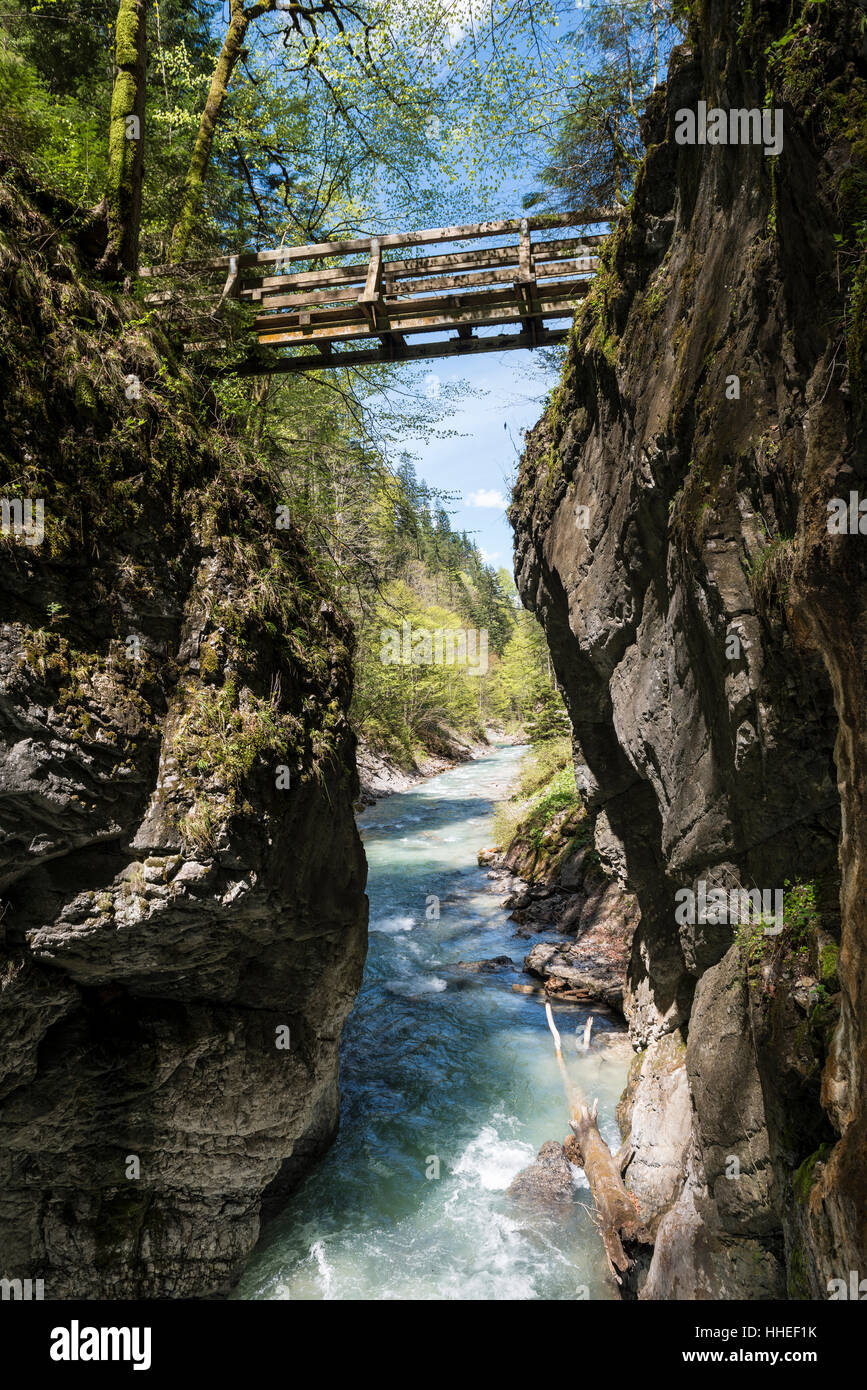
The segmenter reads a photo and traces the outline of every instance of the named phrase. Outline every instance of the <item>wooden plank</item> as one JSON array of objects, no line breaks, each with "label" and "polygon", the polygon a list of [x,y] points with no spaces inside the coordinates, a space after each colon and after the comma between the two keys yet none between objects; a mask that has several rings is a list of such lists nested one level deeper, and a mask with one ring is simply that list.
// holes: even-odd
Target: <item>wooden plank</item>
[{"label": "wooden plank", "polygon": [[[390,322],[402,328],[405,319],[427,315],[436,316],[446,312],[450,314],[466,310],[471,312],[490,307],[511,307],[517,312],[523,303],[513,284],[500,289],[489,289],[466,294],[454,294],[414,299],[389,300],[386,307]],[[322,309],[311,313],[311,330],[362,321],[362,311],[358,305],[351,304],[344,307]],[[592,281],[567,279],[548,282],[539,290],[546,301],[579,299],[584,297]],[[258,316],[253,323],[253,331],[259,332],[295,326],[298,315],[290,311]]]},{"label": "wooden plank", "polygon": [[546,230],[559,227],[582,226],[615,221],[623,212],[618,209],[595,209],[559,214],[543,214],[528,219],[514,218],[472,224],[454,225],[412,232],[381,235],[377,238],[369,237],[309,244],[296,247],[285,247],[258,253],[248,264],[265,264],[348,254],[357,251],[369,251],[373,240],[378,239],[382,248],[426,245],[437,242],[473,239],[519,232],[522,222],[526,221],[530,230]]},{"label": "wooden plank", "polygon": [[382,273],[382,261],[380,244],[378,240],[374,240],[371,244],[371,254],[364,288],[357,302],[362,309],[371,325],[376,327],[378,316],[378,310],[382,303],[381,289]]},{"label": "wooden plank", "polygon": [[[386,283],[385,290],[387,301],[411,301],[412,294],[514,283],[514,270],[507,268],[500,270],[490,270],[462,276],[439,276],[414,282],[400,292]],[[351,289],[334,291],[325,290],[296,294],[264,293],[259,301],[261,309],[296,308],[358,302],[356,293]],[[590,257],[575,261],[552,262],[537,270],[537,280],[564,276],[573,272],[577,275],[591,273],[598,266],[598,258]]]},{"label": "wooden plank", "polygon": [[[318,369],[336,368],[373,363],[386,363],[391,360],[382,348],[352,349],[331,353],[330,344],[327,357],[310,353],[283,358],[263,369],[261,361],[220,370],[218,374],[250,375],[296,373]],[[525,335],[512,333],[473,338],[469,340],[455,339],[433,343],[411,343],[406,346],[406,353],[400,360],[412,361],[524,349],[530,349],[534,346]],[[568,337],[568,329],[548,329],[541,332],[537,346],[551,346],[564,342]]]},{"label": "wooden plank", "polygon": [[359,298],[359,302],[371,302],[380,298],[382,274],[382,265],[381,250],[379,241],[374,240],[371,247],[371,254],[367,272],[364,290]]},{"label": "wooden plank", "polygon": [[[416,281],[400,289],[396,281],[393,292],[396,296],[402,298],[421,292],[514,282],[515,274],[514,267],[501,268],[460,275],[442,275]],[[598,267],[599,257],[587,257],[579,259],[550,262],[542,267],[535,267],[535,280],[571,275],[591,274]]]},{"label": "wooden plank", "polygon": [[522,329],[531,339],[535,347],[538,335],[537,320],[534,310],[536,306],[534,268],[528,221],[524,220],[521,227],[519,242],[519,258],[518,275],[514,285],[523,309],[527,311],[522,315]]},{"label": "wooden plank", "polygon": [[519,260],[518,264],[519,272],[519,279],[523,281],[530,281],[533,277],[533,267],[529,227],[528,221],[524,219],[521,224],[519,240]]},{"label": "wooden plank", "polygon": [[175,289],[161,292],[149,294],[144,297],[144,303],[147,305],[156,305],[179,302],[184,302],[183,298]]},{"label": "wooden plank", "polygon": [[[519,308],[513,303],[487,310],[458,310],[446,315],[430,315],[413,319],[402,319],[396,326],[402,334],[440,332],[455,330],[462,326],[498,326],[520,322],[521,316]],[[304,329],[296,327],[275,325],[270,331],[264,328],[257,331],[259,342],[263,344],[285,344],[306,343],[314,346],[320,339],[336,342],[367,338],[377,335],[377,331],[366,322],[336,323]],[[542,299],[533,317],[567,318],[575,304],[569,301],[547,302]]]},{"label": "wooden plank", "polygon": [[[421,257],[415,260],[383,261],[383,278],[386,283],[396,279],[409,279],[441,271],[453,273],[478,270],[487,267],[518,265],[518,246],[514,246],[480,249],[474,251],[449,253],[435,257]],[[352,265],[264,278],[255,285],[244,288],[240,297],[258,302],[266,291],[335,286],[363,285],[366,276],[367,262]],[[546,242],[532,243],[532,253],[539,275],[539,261],[549,261],[589,251],[605,242],[607,236],[599,235]]]},{"label": "wooden plank", "polygon": [[[468,307],[498,303],[515,298],[515,281],[510,278],[503,286],[487,285],[470,289],[465,293],[459,291],[436,295],[389,297],[386,303],[391,317],[423,310],[436,312],[445,306]],[[542,288],[548,297],[574,293],[584,296],[592,282],[592,278],[581,279],[570,277],[546,280]],[[341,306],[325,307],[314,310],[313,322],[325,323],[357,315],[360,306],[353,300]],[[289,296],[287,305],[274,313],[262,313],[253,320],[254,329],[267,324],[274,318],[292,316],[297,304],[295,297]],[[268,301],[264,307],[269,307],[273,301]]]},{"label": "wooden plank", "polygon": [[541,300],[531,308],[516,297],[505,302],[485,306],[448,309],[436,314],[429,312],[413,316],[380,318],[376,325],[370,325],[369,320],[359,315],[354,317],[344,316],[326,323],[305,324],[296,318],[280,316],[254,330],[260,338],[295,332],[301,340],[310,341],[336,334],[342,337],[365,336],[368,328],[373,327],[376,332],[410,333],[419,332],[432,332],[455,327],[459,324],[510,323],[533,317],[570,316],[580,301],[572,296],[562,296],[554,300]]},{"label": "wooden plank", "polygon": [[[560,227],[576,227],[616,221],[622,214],[623,209],[593,209],[560,214],[545,214],[529,219],[509,219],[420,230],[413,232],[308,244],[290,247],[285,246],[260,252],[238,253],[237,262],[240,269],[308,259],[317,259],[356,252],[370,252],[372,241],[378,239],[382,248],[426,245],[438,242],[472,239],[519,232],[522,221],[527,220],[530,230],[545,230]],[[158,276],[174,276],[211,270],[229,270],[232,256],[222,256],[208,260],[140,267],[139,278],[152,278]]]}]

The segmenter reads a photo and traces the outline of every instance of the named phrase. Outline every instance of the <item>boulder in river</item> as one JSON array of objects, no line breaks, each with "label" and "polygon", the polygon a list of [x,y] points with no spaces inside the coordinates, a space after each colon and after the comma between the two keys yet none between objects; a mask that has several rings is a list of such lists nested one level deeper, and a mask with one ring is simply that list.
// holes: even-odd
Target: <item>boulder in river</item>
[{"label": "boulder in river", "polygon": [[498,957],[479,961],[461,961],[457,962],[457,968],[476,973],[492,973],[505,968],[514,968],[515,963],[511,957],[503,955]]},{"label": "boulder in river", "polygon": [[562,1201],[570,1199],[574,1193],[572,1171],[563,1146],[556,1141],[547,1141],[541,1147],[534,1162],[519,1172],[508,1187],[506,1195],[511,1198],[542,1202]]}]

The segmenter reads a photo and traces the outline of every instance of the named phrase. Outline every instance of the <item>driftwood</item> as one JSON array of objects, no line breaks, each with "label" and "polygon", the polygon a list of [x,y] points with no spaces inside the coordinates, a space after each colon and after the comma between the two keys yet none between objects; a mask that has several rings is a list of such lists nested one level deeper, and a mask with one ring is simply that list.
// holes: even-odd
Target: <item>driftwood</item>
[{"label": "driftwood", "polygon": [[[560,1035],[554,1023],[550,1004],[546,1003],[546,1016],[554,1041],[556,1055],[570,1111],[570,1127],[575,1142],[566,1141],[567,1156],[584,1170],[593,1197],[597,1219],[611,1273],[618,1286],[622,1285],[622,1275],[631,1268],[632,1261],[625,1251],[623,1242],[647,1240],[637,1201],[626,1189],[621,1172],[632,1153],[626,1145],[614,1156],[600,1134],[597,1125],[598,1101],[594,1100],[592,1109],[578,1093],[568,1078],[562,1054]],[[585,1045],[589,1043],[589,1027],[585,1031]]]}]

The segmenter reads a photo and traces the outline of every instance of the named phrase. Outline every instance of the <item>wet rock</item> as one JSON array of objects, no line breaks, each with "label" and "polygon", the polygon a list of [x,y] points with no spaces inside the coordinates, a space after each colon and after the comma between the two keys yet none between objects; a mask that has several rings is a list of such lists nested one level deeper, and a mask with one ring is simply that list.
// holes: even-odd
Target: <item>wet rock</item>
[{"label": "wet rock", "polygon": [[563,1146],[555,1141],[548,1141],[542,1145],[534,1162],[517,1174],[510,1184],[506,1193],[507,1197],[540,1204],[557,1203],[572,1200],[574,1187],[572,1171]]},{"label": "wet rock", "polygon": [[514,968],[515,964],[511,957],[503,955],[497,957],[479,961],[466,962],[462,961],[458,962],[456,968],[473,973],[493,973],[508,968]]},{"label": "wet rock", "polygon": [[543,942],[533,947],[524,963],[525,970],[546,980],[551,991],[573,990],[577,999],[597,999],[614,1009],[621,1010],[633,935],[638,919],[637,903],[633,895],[626,893],[615,880],[600,878],[586,900],[579,898],[572,908],[568,920],[570,927],[578,917],[577,939],[566,944]]},{"label": "wet rock", "polygon": [[565,1155],[568,1161],[575,1166],[580,1168],[583,1167],[583,1155],[574,1134],[569,1134],[564,1140],[563,1146]]}]

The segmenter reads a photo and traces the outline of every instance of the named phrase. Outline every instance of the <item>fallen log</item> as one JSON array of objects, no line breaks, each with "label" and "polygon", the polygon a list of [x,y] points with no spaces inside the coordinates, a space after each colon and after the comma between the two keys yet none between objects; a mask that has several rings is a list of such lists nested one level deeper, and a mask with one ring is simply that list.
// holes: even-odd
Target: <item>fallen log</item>
[{"label": "fallen log", "polygon": [[649,1237],[643,1225],[637,1200],[626,1190],[621,1171],[621,1154],[613,1155],[599,1132],[597,1125],[598,1101],[594,1101],[591,1109],[570,1081],[566,1071],[559,1032],[555,1026],[550,1004],[546,1003],[546,1012],[570,1112],[570,1127],[574,1139],[566,1141],[565,1148],[570,1161],[583,1168],[593,1197],[597,1220],[610,1271],[618,1287],[622,1285],[622,1277],[634,1263],[625,1251],[623,1242],[647,1241]]}]

